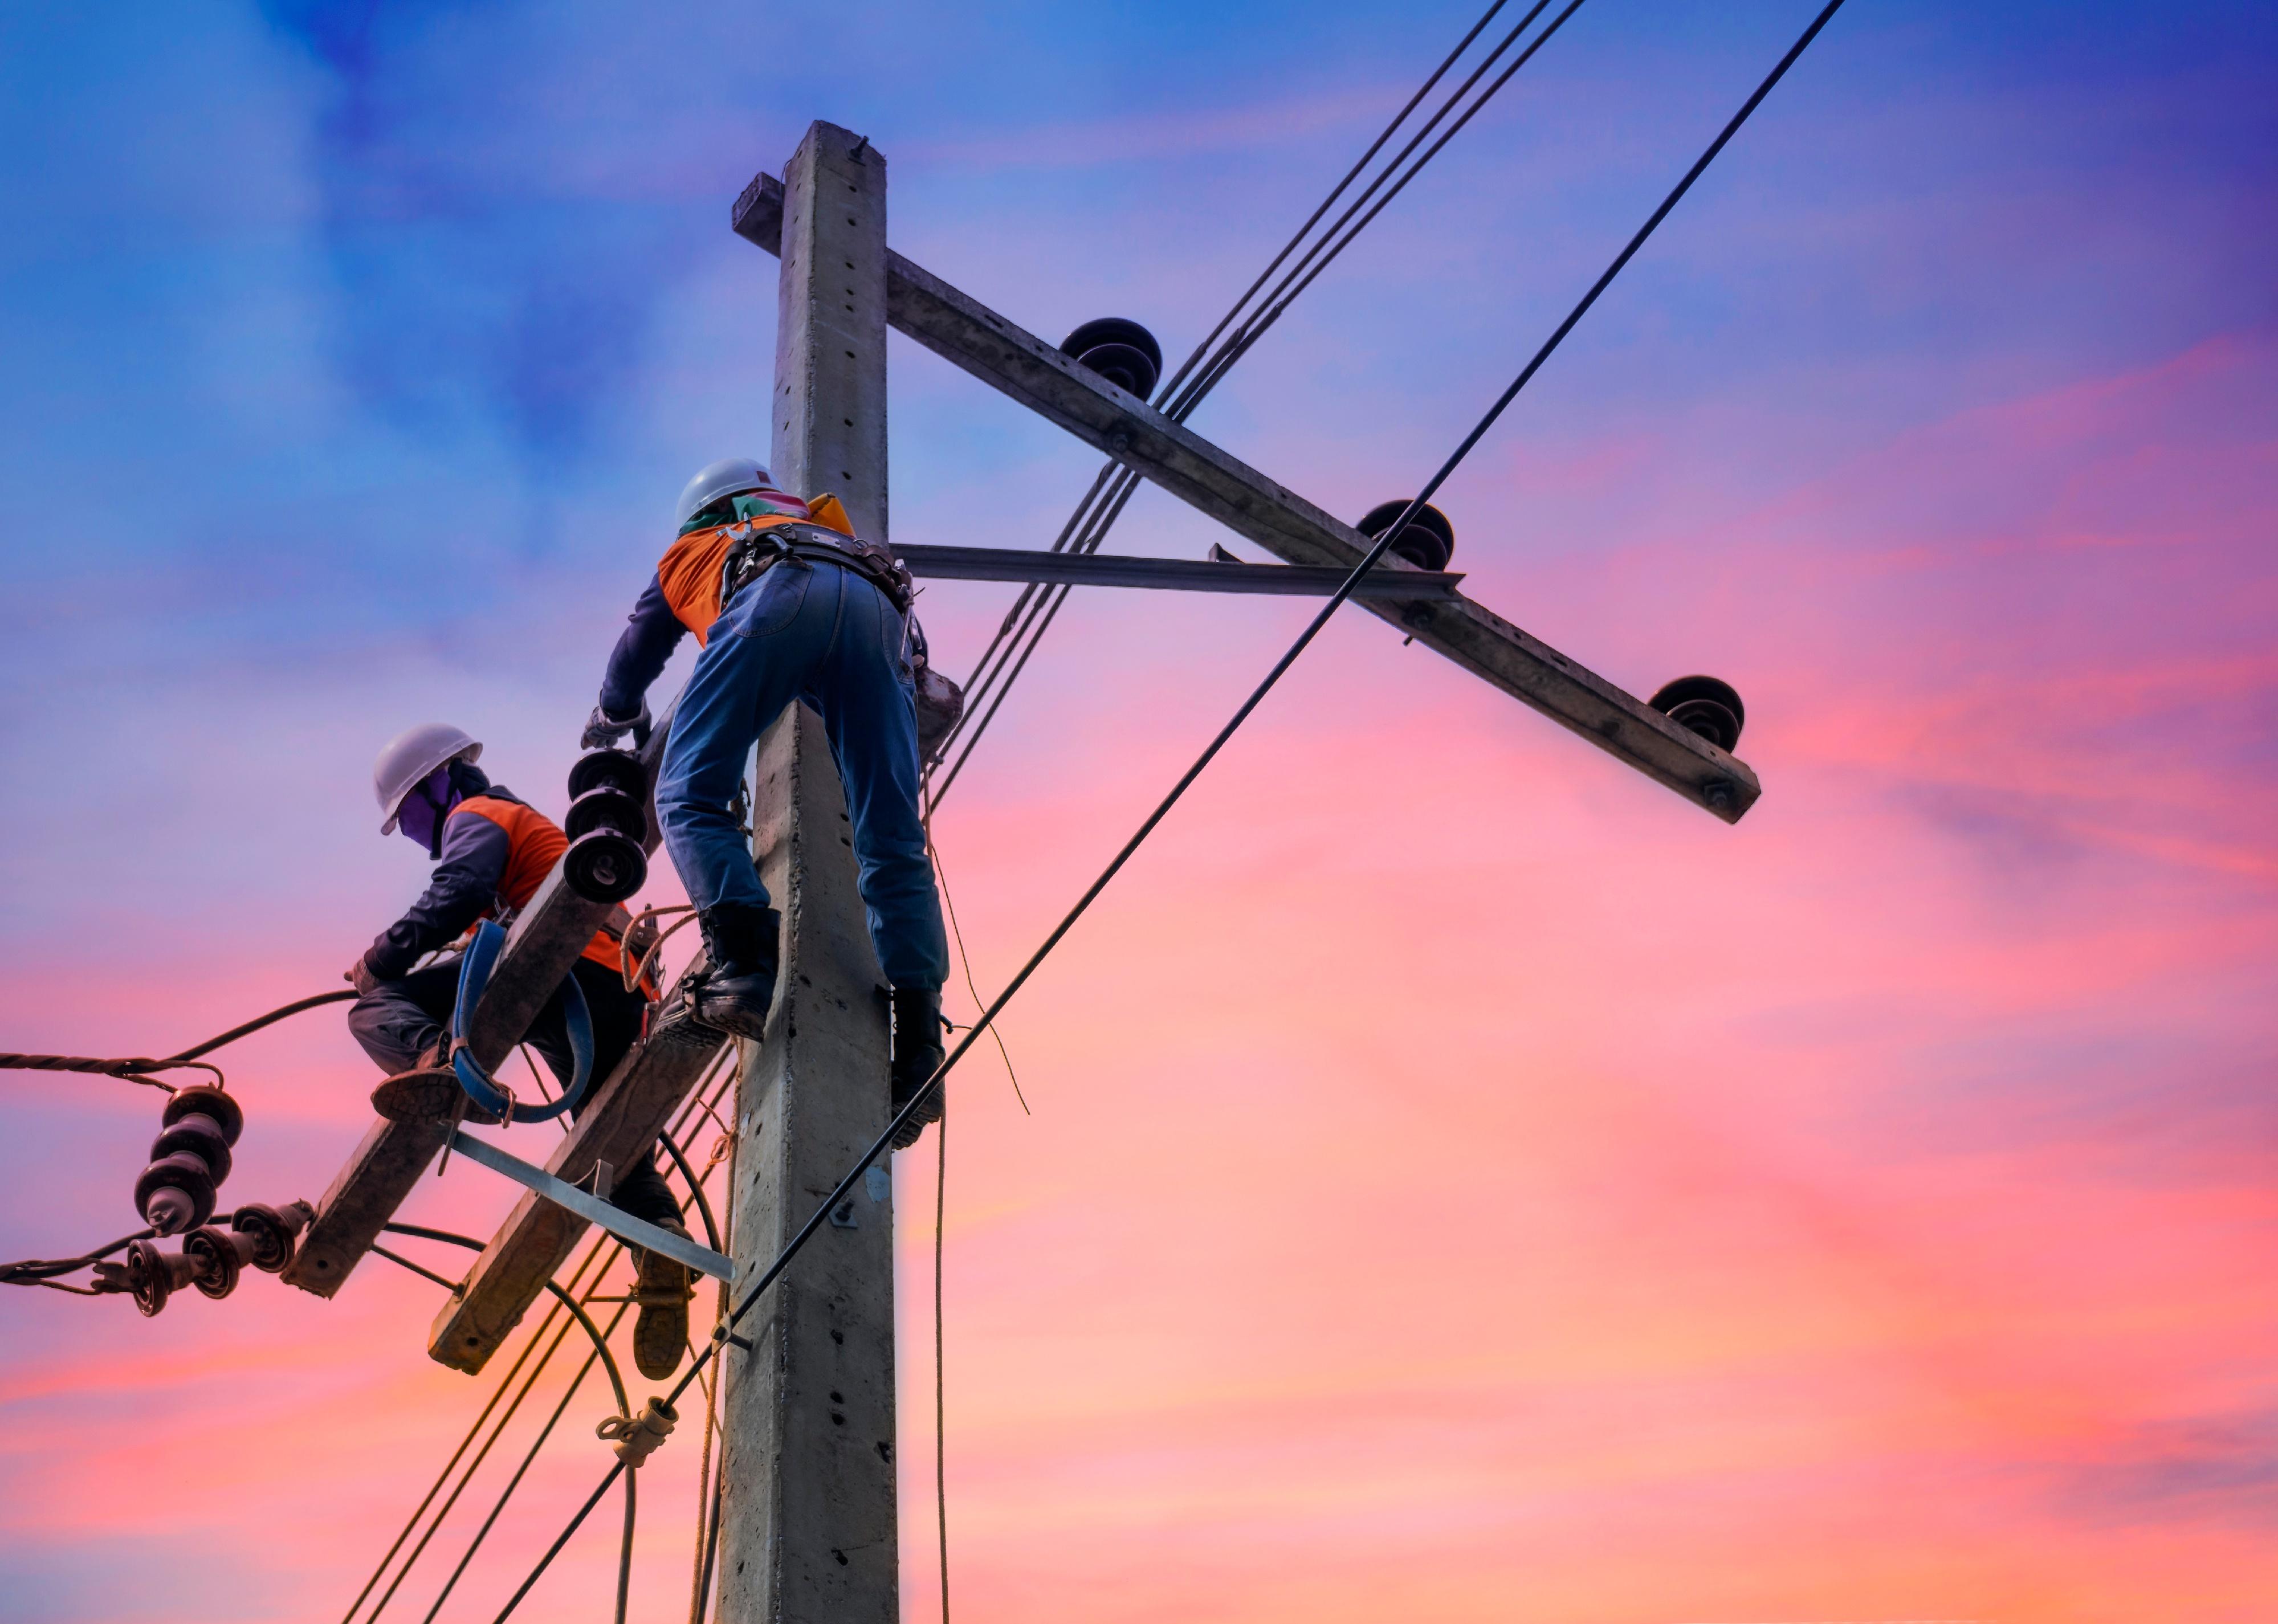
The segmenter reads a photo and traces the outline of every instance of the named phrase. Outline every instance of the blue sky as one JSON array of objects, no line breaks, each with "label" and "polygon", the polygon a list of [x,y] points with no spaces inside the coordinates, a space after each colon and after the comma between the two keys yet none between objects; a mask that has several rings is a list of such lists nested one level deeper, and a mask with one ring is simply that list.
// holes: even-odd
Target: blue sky
[{"label": "blue sky", "polygon": [[[1292,1068],[1363,951],[1415,1006],[1478,1041],[1408,1088],[1497,1121],[1505,1010],[1596,1099],[1696,1064],[1678,1027],[1721,1034],[1733,1117],[1694,1124],[1655,1187],[1691,1189],[1688,1156],[1843,1125],[1881,1154],[2083,1156],[2121,1187],[2248,1202],[2268,1126],[2268,819],[2278,729],[2268,543],[2278,211],[2278,11],[2241,5],[1850,4],[1444,496],[1477,596],[1640,692],[1686,668],[1740,681],[1768,798],[1733,838],[1693,825],[1529,713],[1342,621],[1163,841],[1231,903],[1165,857],[1107,911],[1028,1018],[1043,1080],[1151,1065],[1248,1109],[1213,1067]],[[551,808],[604,654],[696,466],[764,443],[756,407],[772,359],[775,263],[729,233],[729,204],[818,117],[865,132],[890,160],[895,246],[1048,339],[1098,314],[1135,316],[1183,355],[1472,18],[1466,8],[1360,1],[1242,6],[11,5],[0,11],[0,594],[9,1043],[153,1050],[327,982],[418,884],[417,853],[375,835],[371,755],[409,721],[452,715],[486,736],[504,782]],[[1808,5],[1593,0],[1197,414],[1198,431],[1348,517],[1414,488],[1803,26]],[[980,958],[1010,960],[1267,662],[1300,608],[1101,593],[1056,628],[944,824]],[[1093,455],[932,355],[894,341],[893,527],[900,538],[1043,545],[1092,476]],[[27,1251],[118,1229],[144,1102],[24,1087],[0,1214]],[[314,1027],[287,1038],[254,1166],[317,1186],[360,1107],[361,1061]],[[2070,1279],[2069,1232],[2144,1236],[2144,1300],[2265,1220],[2053,1207],[2034,1278]],[[2190,1368],[2114,1427],[2155,1461],[2266,1431],[2269,1401]],[[1777,1187],[1827,1189],[1828,1227],[1928,1236],[1968,1259],[1978,1233],[1876,1185],[1884,1165],[1846,1139]],[[1557,954],[1501,980],[1506,919],[1542,917],[1651,988],[1662,1014],[1610,1023]],[[1113,1003],[1123,976],[1166,998],[1264,983],[1300,1025],[1175,1037]],[[1036,1163],[1085,1170],[1110,1227],[1151,1222],[1112,1121],[1069,1115]],[[937,587],[925,606],[942,663],[964,671],[1008,595]],[[1143,492],[1114,545],[1193,558],[1219,536],[1167,497]],[[2225,1334],[2175,1309],[2216,1366],[2267,1364],[2268,1326]],[[2137,1368],[2093,1338],[2094,1282],[2060,1328],[2119,1391]],[[97,1617],[63,1546],[19,1590]],[[116,1328],[9,1306],[11,1322],[99,1352]],[[1162,959],[1169,896],[1210,912],[1210,940]],[[1311,1198],[1272,1146],[1257,1152],[1261,1201]],[[972,1310],[1021,1329],[1014,1287],[1005,1259]],[[1393,1065],[1365,1033],[1319,1066],[1336,1099],[1343,1066]],[[1560,1234],[1650,1229],[1572,1198]],[[2084,1474],[2122,1500],[2150,1481],[2125,1452]],[[1608,1277],[1595,1277],[1560,1303],[1586,1323]],[[2028,1475],[2026,1443],[1968,1482]],[[1461,1299],[1469,1281],[1423,1270],[1415,1288]],[[2209,1292],[2259,1304],[2246,1266]],[[1640,875],[1699,889],[1672,912]],[[1953,1210],[2014,1212],[1974,1185]]]}]

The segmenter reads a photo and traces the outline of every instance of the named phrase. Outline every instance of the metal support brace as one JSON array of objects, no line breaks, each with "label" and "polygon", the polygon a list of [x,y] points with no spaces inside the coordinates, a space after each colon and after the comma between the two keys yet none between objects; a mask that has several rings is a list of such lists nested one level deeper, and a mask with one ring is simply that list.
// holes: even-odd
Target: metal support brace
[{"label": "metal support brace", "polygon": [[628,1214],[576,1185],[572,1185],[460,1129],[452,1133],[450,1147],[462,1156],[501,1174],[539,1195],[562,1207],[632,1245],[661,1253],[700,1272],[725,1281],[733,1281],[733,1263],[726,1255]]}]

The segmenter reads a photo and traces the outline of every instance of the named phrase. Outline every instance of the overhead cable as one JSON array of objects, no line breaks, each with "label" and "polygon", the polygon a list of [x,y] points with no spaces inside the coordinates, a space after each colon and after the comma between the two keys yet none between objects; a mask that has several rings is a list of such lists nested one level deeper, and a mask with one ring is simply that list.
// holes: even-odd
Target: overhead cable
[{"label": "overhead cable", "polygon": [[[1549,0],[1537,0],[1365,187],[1325,232],[1288,267],[1256,309],[1242,313],[1501,9],[1497,0],[1472,27],[1195,350],[1158,392],[1155,404],[1171,421],[1181,423],[1288,308],[1571,18],[1584,0],[1571,0],[1403,172],[1401,167],[1544,11]],[[965,713],[940,748],[958,752],[929,789],[929,811],[953,784],[1073,589],[1064,585],[1025,587],[975,667]],[[1105,464],[1050,551],[1097,552],[1139,487],[1141,477],[1113,461]]]},{"label": "overhead cable", "polygon": [[[490,1431],[363,1621],[372,1624],[385,1610],[548,1366],[571,1327],[566,1316],[554,1328],[562,1305],[553,1302],[447,1461],[348,1611],[343,1624],[349,1624],[478,1437],[487,1420],[535,1353],[536,1361]],[[461,1557],[425,1617],[432,1620],[469,1565],[579,1387],[598,1361],[589,1355]],[[719,1075],[736,1051],[726,1045],[692,1092],[670,1132],[685,1132],[701,1113],[709,1112],[728,1085]],[[598,1269],[605,1272],[623,1249],[620,1242],[606,1233],[597,1236],[570,1275],[568,1289],[574,1292],[599,1289]],[[606,1336],[623,1318],[622,1306],[609,1320]],[[710,1228],[708,1206],[699,1208]]]},{"label": "overhead cable", "polygon": [[0,1070],[50,1071],[112,1076],[172,1093],[175,1087],[149,1074],[172,1069],[195,1068],[211,1072],[218,1086],[225,1082],[220,1069],[200,1057],[296,1013],[360,996],[355,990],[346,988],[313,995],[287,1003],[173,1056],[161,1059],[143,1057],[105,1058],[42,1054],[0,1053]]}]

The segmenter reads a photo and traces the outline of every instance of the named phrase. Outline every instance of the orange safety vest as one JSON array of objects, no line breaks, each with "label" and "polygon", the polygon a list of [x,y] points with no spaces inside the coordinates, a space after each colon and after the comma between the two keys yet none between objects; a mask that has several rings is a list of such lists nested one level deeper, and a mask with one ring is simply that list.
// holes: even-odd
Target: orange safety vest
[{"label": "orange safety vest", "polygon": [[665,553],[656,569],[660,588],[674,614],[694,636],[699,647],[705,645],[710,627],[721,614],[720,590],[722,568],[731,544],[730,530],[745,533],[805,522],[852,538],[856,532],[837,497],[827,493],[805,503],[783,492],[765,492],[768,501],[799,510],[763,515],[692,531],[677,538]]},{"label": "orange safety vest", "polygon": [[[498,888],[508,905],[518,910],[527,905],[570,843],[563,831],[545,815],[527,804],[488,796],[472,796],[453,806],[450,816],[470,813],[485,819],[504,830],[509,840],[509,857]],[[580,956],[622,973],[619,941],[606,931],[597,931]],[[494,917],[494,910],[485,909],[483,918]]]}]

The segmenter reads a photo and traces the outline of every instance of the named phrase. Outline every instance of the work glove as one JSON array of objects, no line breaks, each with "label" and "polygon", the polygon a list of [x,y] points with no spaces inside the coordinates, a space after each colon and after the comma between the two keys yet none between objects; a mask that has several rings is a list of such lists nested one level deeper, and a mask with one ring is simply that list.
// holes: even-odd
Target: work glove
[{"label": "work glove", "polygon": [[645,701],[638,714],[631,718],[621,719],[611,716],[598,704],[592,712],[581,738],[581,749],[591,750],[614,747],[619,738],[630,732],[633,736],[635,749],[645,748],[654,724]]},{"label": "work glove", "polygon": [[379,980],[371,971],[366,959],[360,956],[344,973],[343,980],[351,985],[360,995],[369,995],[379,983]]}]

